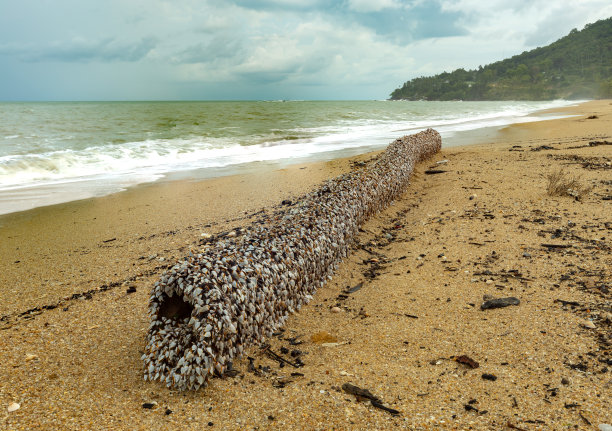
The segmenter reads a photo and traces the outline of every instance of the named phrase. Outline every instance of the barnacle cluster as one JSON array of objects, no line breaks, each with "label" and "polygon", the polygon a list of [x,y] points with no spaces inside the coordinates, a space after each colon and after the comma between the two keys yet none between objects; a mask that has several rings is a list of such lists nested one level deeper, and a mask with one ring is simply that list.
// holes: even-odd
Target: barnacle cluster
[{"label": "barnacle cluster", "polygon": [[289,314],[299,309],[326,280],[347,253],[360,225],[371,215],[384,208],[406,188],[415,164],[439,151],[442,141],[437,131],[429,129],[419,133],[397,139],[369,166],[327,181],[318,189],[300,198],[295,204],[276,212],[265,222],[255,222],[238,235],[226,235],[202,246],[198,252],[190,254],[163,274],[153,287],[149,307],[150,323],[143,360],[145,380],[159,380],[179,390],[198,389],[215,373],[222,374],[234,358],[241,356],[245,346],[261,342],[285,322]]}]

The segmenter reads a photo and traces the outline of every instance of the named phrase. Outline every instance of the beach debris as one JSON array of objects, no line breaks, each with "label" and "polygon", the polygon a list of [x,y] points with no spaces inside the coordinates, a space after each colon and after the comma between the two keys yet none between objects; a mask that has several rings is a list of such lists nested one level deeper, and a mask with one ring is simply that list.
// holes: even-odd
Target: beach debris
[{"label": "beach debris", "polygon": [[536,419],[525,419],[523,420],[525,423],[534,424],[538,424],[542,425],[546,424],[546,422],[542,420]]},{"label": "beach debris", "polygon": [[332,307],[330,311],[333,313],[338,313],[342,312],[342,309],[339,307]]},{"label": "beach debris", "polygon": [[591,426],[592,424],[591,420],[588,420],[590,419],[586,417],[583,411],[579,411],[578,413],[580,417],[587,425]]},{"label": "beach debris", "polygon": [[347,256],[360,226],[369,216],[388,206],[405,188],[416,163],[435,154],[442,147],[439,132],[429,129],[417,134],[396,139],[376,160],[363,169],[356,170],[327,181],[318,189],[297,199],[295,205],[280,207],[252,223],[249,227],[234,230],[224,236],[220,234],[178,262],[162,275],[152,289],[149,304],[150,324],[143,356],[145,380],[158,380],[179,390],[197,389],[216,373],[222,375],[230,361],[243,354],[245,346],[260,343],[279,329],[290,315],[312,299],[312,294],[328,280],[340,261]]},{"label": "beach debris", "polygon": [[527,431],[526,429],[522,428],[519,427],[513,424],[509,421],[508,420],[507,425],[508,428],[520,431]]},{"label": "beach debris", "polygon": [[479,409],[470,404],[465,404],[464,407],[465,410],[468,411],[473,411],[477,413],[479,413]]},{"label": "beach debris", "polygon": [[40,358],[37,355],[33,354],[26,354],[25,359],[26,363],[27,362],[35,360],[37,360]]},{"label": "beach debris", "polygon": [[603,423],[598,426],[598,429],[601,431],[612,431],[612,425]]},{"label": "beach debris", "polygon": [[148,410],[155,408],[157,406],[157,402],[146,402],[142,404],[142,408],[145,409],[150,409]]},{"label": "beach debris", "polygon": [[7,410],[10,414],[11,413],[20,409],[20,404],[14,402],[10,404],[9,404],[7,408]]},{"label": "beach debris", "polygon": [[566,364],[570,369],[577,370],[584,372],[586,372],[588,369],[588,364],[584,362],[580,362],[576,363],[566,363]]},{"label": "beach debris", "polygon": [[594,147],[604,145],[612,145],[612,142],[605,140],[601,141],[590,141],[586,147]]},{"label": "beach debris", "polygon": [[549,150],[553,150],[557,149],[553,147],[548,145],[542,145],[531,149],[531,151],[536,151]]},{"label": "beach debris", "polygon": [[333,343],[338,341],[338,338],[325,331],[321,331],[316,333],[311,336],[311,340],[312,342],[317,344],[328,343]]},{"label": "beach debris", "polygon": [[481,305],[481,310],[491,309],[502,308],[509,306],[517,306],[520,304],[520,300],[515,297],[507,297],[503,298],[498,298],[487,300]]},{"label": "beach debris", "polygon": [[541,246],[550,249],[558,249],[570,248],[574,247],[570,244],[541,244]]},{"label": "beach debris", "polygon": [[598,147],[601,145],[612,145],[612,142],[608,141],[591,141],[586,145],[578,145],[571,147],[567,147],[568,150],[574,150],[580,148],[589,148]]},{"label": "beach debris", "polygon": [[481,379],[492,381],[496,381],[498,377],[493,374],[487,373],[483,373],[481,377],[483,378]]},{"label": "beach debris", "polygon": [[[582,168],[592,170],[607,170],[612,169],[612,162],[609,158],[605,157],[584,157],[576,155],[555,155],[549,154],[548,157],[557,160],[568,161],[567,165],[568,164],[579,164]],[[587,147],[585,144],[584,146],[570,147],[568,148],[583,148]],[[600,145],[612,145],[612,143],[605,143]],[[588,145],[588,147],[595,147],[599,145],[597,145]]]},{"label": "beach debris", "polygon": [[363,287],[363,283],[359,283],[353,287],[348,288],[348,285],[346,289],[345,288],[345,292],[346,294],[350,294],[354,293],[359,290]]},{"label": "beach debris", "polygon": [[359,311],[357,315],[357,317],[361,318],[362,320],[366,318],[370,317],[370,316],[365,310],[363,306],[361,306]]},{"label": "beach debris", "polygon": [[584,328],[591,329],[595,329],[596,327],[597,326],[593,323],[594,322],[590,320],[586,320],[581,323],[581,324]]},{"label": "beach debris", "polygon": [[425,170],[425,174],[428,175],[439,174],[447,172],[446,170],[434,169],[427,169],[429,170]]},{"label": "beach debris", "polygon": [[324,347],[334,347],[346,344],[348,344],[348,342],[333,342],[329,343],[322,343],[321,346]]},{"label": "beach debris", "polygon": [[290,345],[294,346],[298,345],[303,344],[303,341],[299,340],[299,337],[300,339],[302,335],[297,335],[297,336],[289,338],[286,338]]},{"label": "beach debris", "polygon": [[478,404],[478,401],[475,399],[471,399],[465,404],[464,405],[464,409],[467,411],[474,411],[474,412],[483,414],[487,412],[488,411],[481,411],[473,405]]},{"label": "beach debris", "polygon": [[222,376],[224,378],[233,378],[239,375],[240,375],[240,371],[232,368],[225,371]]},{"label": "beach debris", "polygon": [[455,361],[459,363],[467,365],[470,368],[474,369],[479,367],[479,363],[468,356],[466,355],[462,355],[458,356],[451,356],[450,359]]},{"label": "beach debris", "polygon": [[394,415],[399,415],[400,411],[384,406],[381,400],[377,397],[372,394],[368,389],[364,389],[354,385],[350,383],[346,383],[342,385],[342,390],[347,393],[355,396],[358,403],[365,400],[369,400],[372,406],[379,409],[386,411]]},{"label": "beach debris", "polygon": [[284,358],[278,354],[271,350],[270,346],[266,346],[262,349],[266,355],[270,357],[270,358],[279,362],[279,364],[287,364],[295,368],[299,368],[304,364],[298,363],[299,362],[294,363]]},{"label": "beach debris", "polygon": [[291,375],[287,376],[277,376],[272,384],[273,387],[279,388],[283,388],[290,383],[291,383],[296,380],[297,377],[302,376],[304,375],[300,373],[291,373]]},{"label": "beach debris", "polygon": [[564,306],[578,307],[581,306],[581,303],[574,301],[568,301],[559,299],[555,299],[554,302],[556,302],[560,303]]}]

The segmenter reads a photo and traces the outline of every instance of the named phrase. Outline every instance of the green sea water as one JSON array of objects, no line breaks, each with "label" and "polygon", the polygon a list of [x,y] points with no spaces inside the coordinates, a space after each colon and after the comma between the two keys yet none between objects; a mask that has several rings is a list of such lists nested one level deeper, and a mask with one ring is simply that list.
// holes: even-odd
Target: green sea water
[{"label": "green sea water", "polygon": [[570,104],[564,101],[544,102],[454,102],[362,101],[271,101],[229,102],[82,102],[0,103],[0,214],[70,200],[113,193],[139,183],[155,181],[170,175],[214,176],[240,172],[257,163],[276,164],[328,159],[380,149],[397,137],[431,127],[436,128],[442,135],[444,144],[452,143],[454,135],[462,131],[532,120],[534,111]]}]

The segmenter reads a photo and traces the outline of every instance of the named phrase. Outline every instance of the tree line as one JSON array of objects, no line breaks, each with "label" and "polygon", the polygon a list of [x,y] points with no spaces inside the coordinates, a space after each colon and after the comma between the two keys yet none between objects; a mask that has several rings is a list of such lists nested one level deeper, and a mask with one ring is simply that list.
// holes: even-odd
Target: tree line
[{"label": "tree line", "polygon": [[612,17],[585,26],[581,31],[574,29],[566,36],[547,46],[524,52],[519,55],[472,70],[459,69],[428,77],[419,77],[406,82],[401,87],[394,90],[389,97],[393,100],[536,100],[571,99],[612,98]]}]

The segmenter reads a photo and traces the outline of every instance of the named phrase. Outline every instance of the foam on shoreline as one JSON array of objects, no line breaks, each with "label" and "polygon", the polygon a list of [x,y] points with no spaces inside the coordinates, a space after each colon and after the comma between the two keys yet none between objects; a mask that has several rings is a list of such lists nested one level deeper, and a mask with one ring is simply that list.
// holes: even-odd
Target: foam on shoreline
[{"label": "foam on shoreline", "polygon": [[[221,136],[209,136],[212,130],[184,130],[176,136],[148,137],[148,131],[124,138],[123,131],[118,128],[116,137],[101,124],[101,137],[86,133],[82,136],[68,126],[62,134],[56,131],[41,135],[25,136],[26,128],[19,134],[6,135],[0,143],[0,214],[26,210],[37,207],[117,193],[133,186],[177,177],[198,179],[237,174],[256,168],[260,165],[282,166],[287,164],[330,160],[382,149],[397,136],[409,134],[433,127],[441,133],[446,146],[453,145],[467,132],[483,128],[500,127],[519,121],[536,121],[540,119],[534,110],[569,105],[568,101],[553,101],[548,103],[498,102],[488,107],[468,102],[413,102],[414,109],[403,102],[379,102],[384,109],[376,113],[377,104],[368,107],[373,113],[363,112],[334,120],[319,120],[307,125],[281,126],[284,118],[279,118],[279,126],[270,118],[263,118],[262,130],[247,132],[214,131]],[[388,107],[403,107],[398,112]],[[57,123],[56,128],[63,130],[63,126]]]}]

